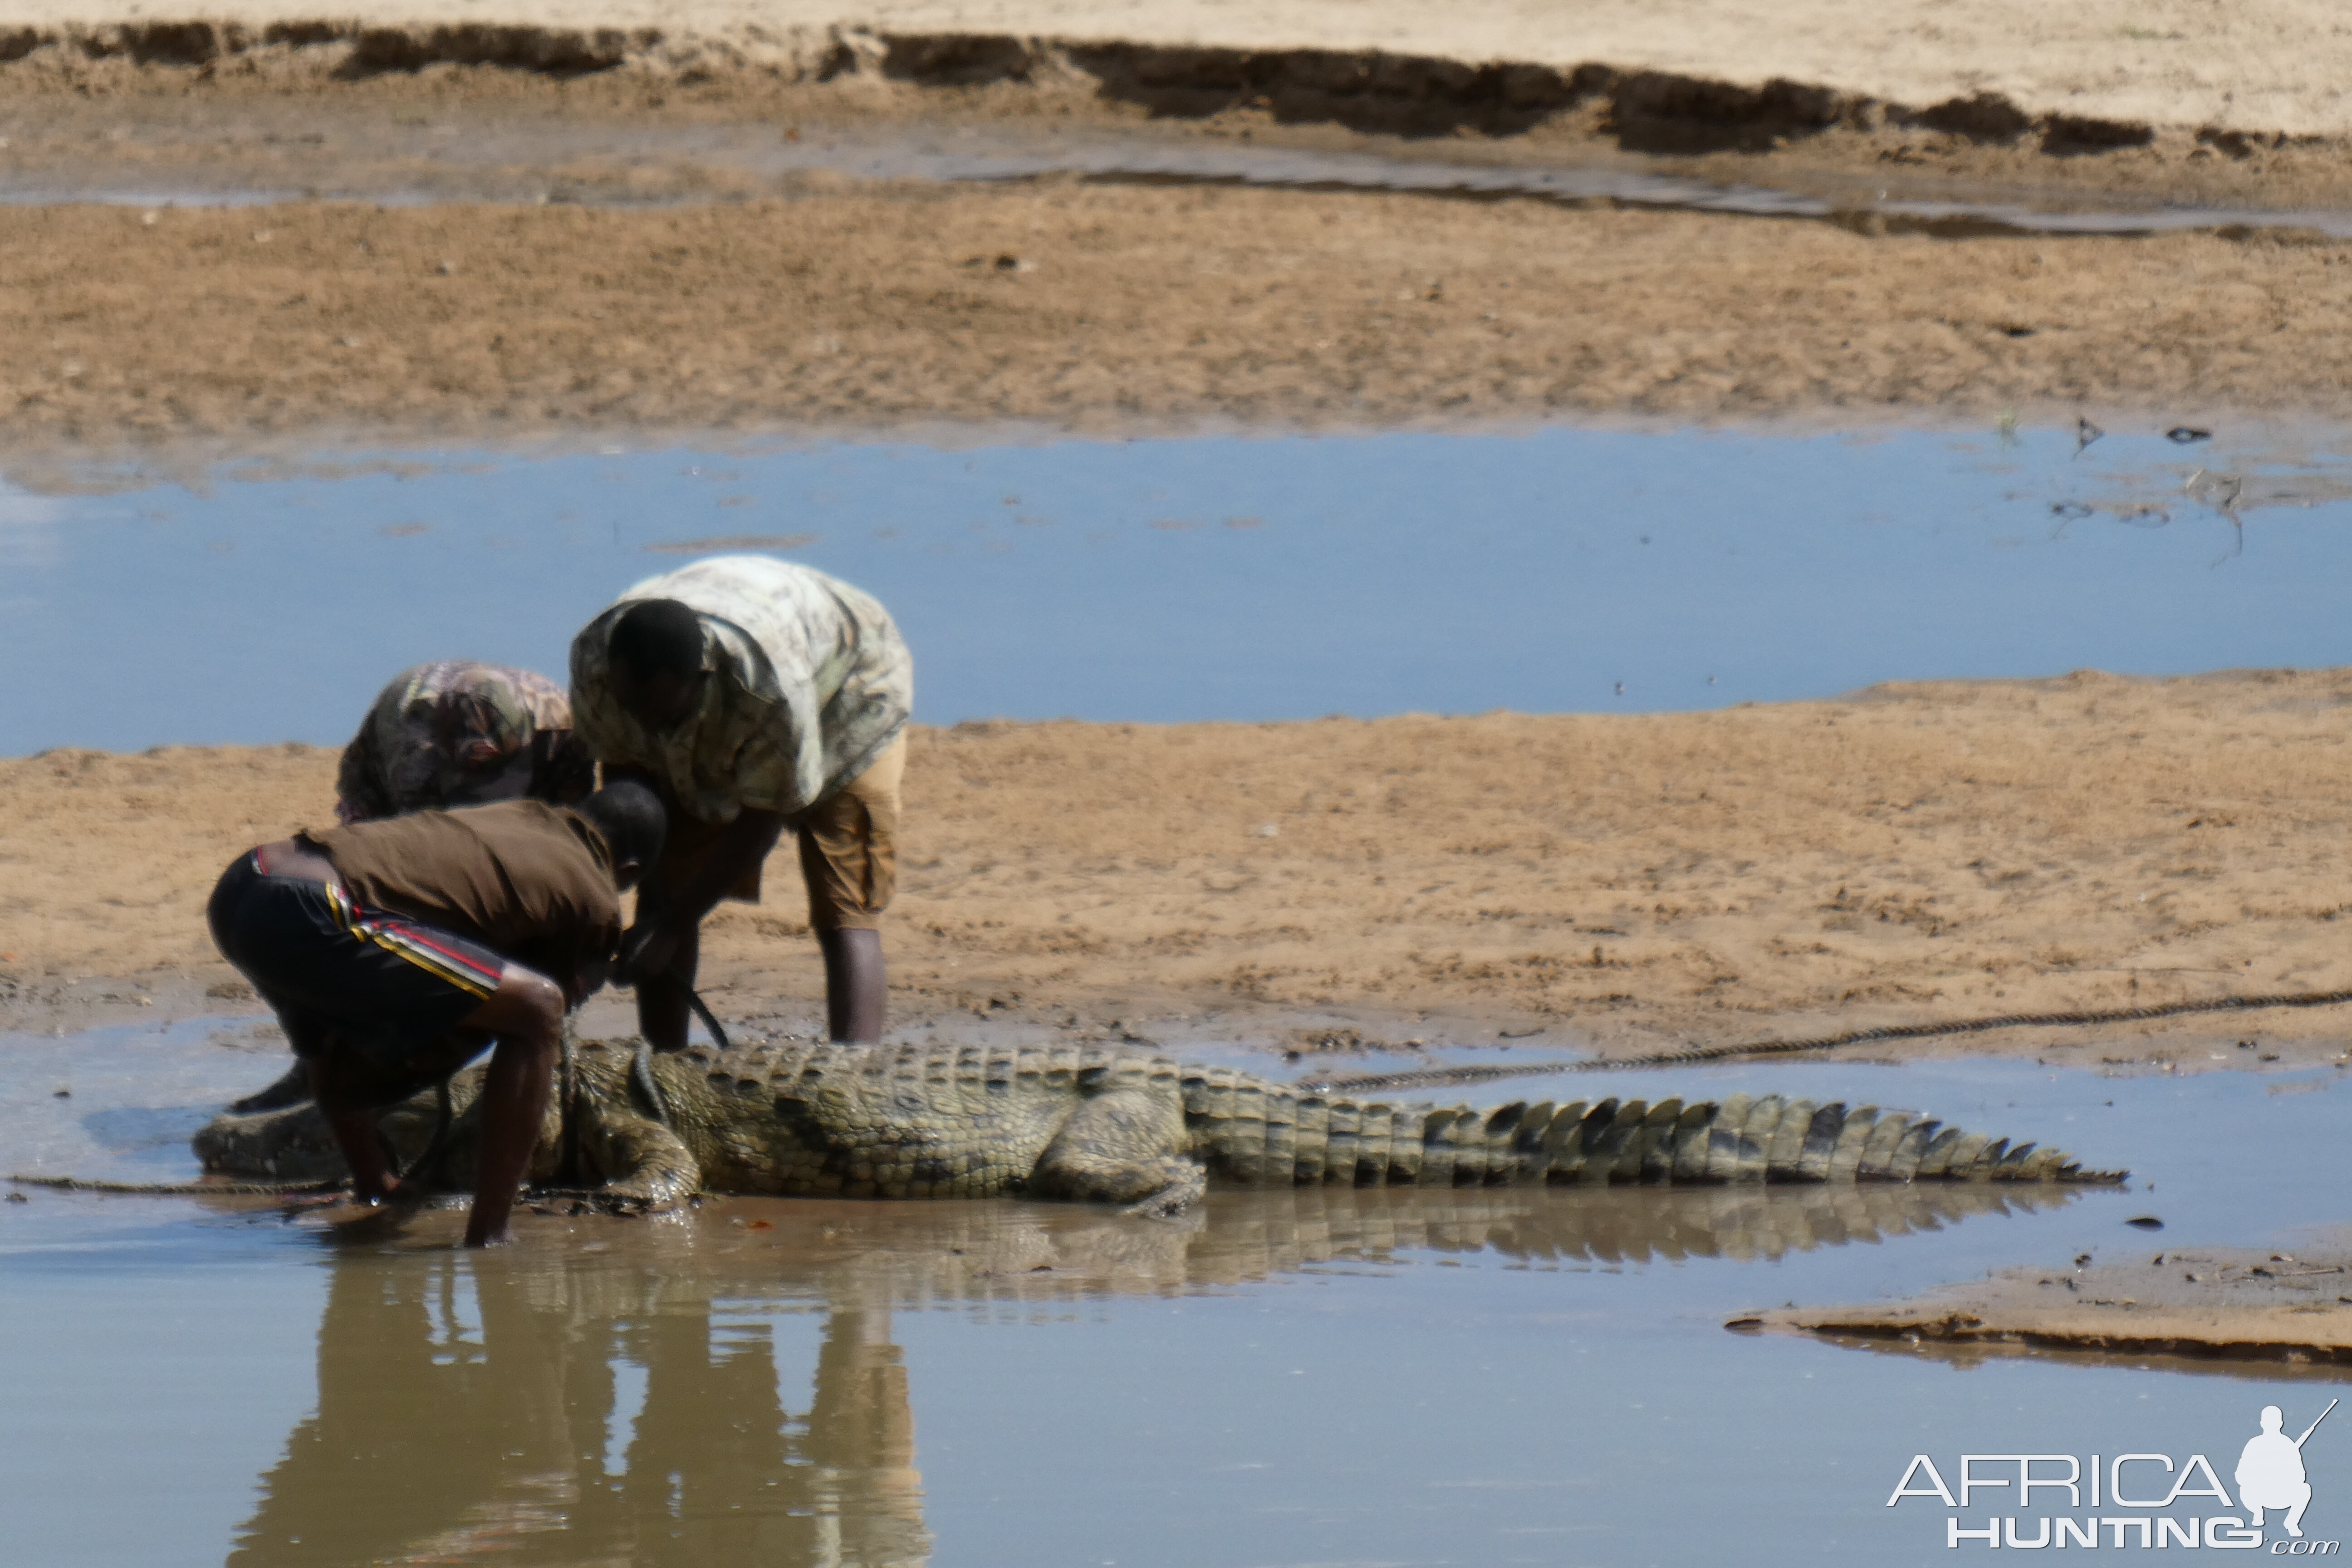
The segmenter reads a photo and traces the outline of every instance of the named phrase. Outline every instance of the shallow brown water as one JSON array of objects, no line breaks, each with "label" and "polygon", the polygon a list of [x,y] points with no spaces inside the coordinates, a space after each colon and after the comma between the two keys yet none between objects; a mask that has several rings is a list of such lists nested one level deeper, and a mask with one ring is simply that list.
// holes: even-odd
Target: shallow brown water
[{"label": "shallow brown water", "polygon": [[[918,1562],[937,1543],[924,1505],[922,1409],[954,1387],[915,1387],[899,1327],[909,1314],[949,1312],[984,1331],[964,1353],[985,1352],[988,1329],[1072,1324],[1090,1338],[1108,1329],[1147,1361],[1151,1305],[1332,1268],[1375,1276],[1416,1253],[1555,1269],[1694,1257],[1756,1256],[1900,1233],[2008,1207],[1993,1194],[1372,1194],[1223,1195],[1196,1224],[1164,1226],[1062,1205],[729,1202],[674,1224],[540,1221],[510,1255],[475,1259],[448,1249],[457,1216],[432,1216],[402,1240],[339,1258],[318,1328],[319,1401],[266,1477],[232,1563],[443,1562],[497,1552],[526,1562]],[[1076,1394],[1057,1380],[1024,1384],[992,1422],[1044,1466],[1095,1470],[1104,1456],[1066,1452],[1053,1411]],[[1138,1444],[1139,1469],[1205,1460]],[[1230,1387],[1236,1366],[1205,1363],[1181,1381]],[[1272,1403],[1292,1391],[1280,1383],[1252,1393]],[[1096,1420],[1121,1403],[1103,1389]]]},{"label": "shallow brown water", "polygon": [[[209,1411],[250,1452],[278,1448],[253,1479],[226,1559],[234,1564],[442,1563],[491,1557],[531,1563],[1002,1561],[1010,1538],[1055,1537],[1087,1561],[1247,1561],[1268,1539],[1346,1540],[1402,1485],[1422,1493],[1393,1528],[1449,1533],[1478,1520],[1477,1494],[1497,1478],[1531,1491],[1503,1531],[1556,1531],[1585,1440],[1546,1430],[1552,1395],[1578,1384],[1634,1395],[1659,1347],[1588,1287],[1531,1296],[1531,1280],[1711,1258],[1758,1260],[2032,1208],[1989,1191],[1865,1193],[1410,1193],[1220,1194],[1190,1223],[1157,1224],[1064,1205],[728,1202],[650,1225],[531,1215],[512,1249],[482,1257],[456,1250],[457,1212],[425,1214],[396,1236],[340,1233],[249,1202],[219,1202],[193,1222],[147,1209],[191,1249],[152,1273],[129,1257],[159,1238],[106,1232],[144,1205],[37,1197],[44,1221],[80,1230],[79,1268],[41,1258],[15,1300],[58,1308],[59,1382],[114,1361],[132,1401],[108,1450],[134,1468],[173,1471]],[[215,1331],[172,1319],[167,1302],[220,1283],[221,1265],[236,1268],[231,1339],[265,1326],[281,1338],[268,1376],[184,1365]],[[109,1561],[113,1542],[152,1552],[173,1531],[127,1497],[100,1522],[55,1520],[45,1561]],[[1555,1336],[1519,1407],[1493,1419],[1499,1345],[1547,1324]],[[1218,1499],[1234,1511],[1200,1538],[1203,1557],[1171,1552],[1164,1531]],[[996,1509],[1041,1503],[1093,1490],[1071,1518],[1008,1521]],[[315,1344],[315,1396],[300,1415],[285,1374]],[[1380,1435],[1381,1411],[1418,1421],[1408,1462]],[[291,1415],[280,1447],[255,1442],[261,1406]],[[121,1348],[110,1327],[135,1319],[151,1331]],[[219,1549],[180,1538],[186,1562],[215,1561]],[[1722,1336],[1702,1319],[1682,1325],[1714,1351]],[[31,1433],[21,1415],[5,1443],[21,1459]],[[208,1384],[184,1404],[149,1391]],[[1268,1520],[1307,1505],[1322,1521]],[[1321,1447],[1337,1466],[1294,1463]]]},{"label": "shallow brown water", "polygon": [[[2325,1077],[2279,1097],[2252,1075],[2113,1080],[2001,1064],[1775,1066],[1815,1089],[1923,1104],[2125,1154],[2159,1180],[2126,1194],[1944,1189],[1348,1191],[1213,1195],[1202,1214],[1171,1225],[1066,1204],[717,1201],[671,1220],[526,1214],[511,1249],[460,1252],[458,1211],[432,1210],[394,1229],[342,1231],[267,1201],[110,1198],[37,1191],[0,1208],[0,1472],[10,1476],[9,1560],[53,1564],[719,1563],[1251,1564],[1355,1563],[1888,1563],[1941,1548],[1942,1510],[1885,1500],[1913,1451],[2221,1451],[2263,1403],[2305,1397],[2267,1370],[2187,1379],[2028,1356],[1975,1365],[1725,1333],[1725,1320],[1762,1305],[1899,1294],[1994,1267],[2184,1241],[2218,1227],[2278,1236],[2343,1208],[2327,1152],[2341,1119]],[[0,1044],[0,1144],[11,1164],[156,1179],[187,1174],[184,1128],[275,1062],[207,1041],[203,1025]],[[1713,1093],[1759,1081],[1745,1068],[1699,1075]],[[2154,1237],[2121,1222],[2158,1206],[2172,1228]],[[1611,1087],[1652,1093],[1658,1074],[1629,1073]]]}]

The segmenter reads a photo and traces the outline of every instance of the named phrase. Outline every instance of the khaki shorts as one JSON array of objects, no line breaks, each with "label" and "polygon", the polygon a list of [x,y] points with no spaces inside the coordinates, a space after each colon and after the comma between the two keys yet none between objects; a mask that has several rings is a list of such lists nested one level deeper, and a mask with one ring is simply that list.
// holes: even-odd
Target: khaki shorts
[{"label": "khaki shorts", "polygon": [[[896,846],[906,744],[903,735],[885,749],[866,770],[844,789],[787,821],[788,830],[795,832],[808,899],[810,924],[814,930],[876,929],[896,889]],[[695,878],[723,828],[674,810],[660,862],[646,882],[657,893],[675,892]],[[761,898],[761,867],[754,864],[725,897],[757,903]]]}]

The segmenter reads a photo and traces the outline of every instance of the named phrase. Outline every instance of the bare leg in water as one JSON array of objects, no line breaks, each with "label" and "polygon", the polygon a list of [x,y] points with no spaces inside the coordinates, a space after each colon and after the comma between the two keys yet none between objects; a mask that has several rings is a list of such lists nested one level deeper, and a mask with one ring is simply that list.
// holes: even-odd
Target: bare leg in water
[{"label": "bare leg in water", "polygon": [[[482,1129],[476,1194],[466,1233],[467,1247],[494,1246],[508,1241],[511,1205],[529,1166],[551,1089],[565,1007],[563,993],[552,981],[519,964],[509,963],[498,989],[458,1024],[457,1035],[440,1049],[451,1072],[477,1052],[483,1036],[497,1038],[479,1098]],[[338,1041],[330,1039],[310,1069],[313,1093],[352,1172],[355,1195],[362,1202],[378,1203],[409,1197],[387,1168],[376,1133],[374,1116],[360,1088],[370,1074]],[[436,1060],[417,1064],[430,1071],[446,1064]]]}]

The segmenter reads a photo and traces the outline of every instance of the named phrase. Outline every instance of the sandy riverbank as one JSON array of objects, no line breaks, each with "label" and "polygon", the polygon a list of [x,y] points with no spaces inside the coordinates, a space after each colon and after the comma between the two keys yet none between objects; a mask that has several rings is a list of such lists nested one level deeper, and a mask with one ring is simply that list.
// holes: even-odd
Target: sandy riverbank
[{"label": "sandy riverbank", "polygon": [[126,441],[365,430],[383,440],[623,430],[750,430],[1011,418],[1084,430],[1233,420],[1289,425],[1456,422],[1626,412],[1672,416],[2074,411],[2174,422],[2221,407],[2338,415],[2352,405],[2352,245],[2212,236],[1951,242],[1854,234],[1824,225],[1384,195],[1050,185],[970,191],[938,186],[667,210],[295,205],[258,210],[18,207],[0,231],[0,341],[22,346],[0,368],[0,447],[104,447]]},{"label": "sandy riverbank", "polygon": [[[2284,224],[2134,237],[1924,237],[1866,216],[1824,223],[1405,195],[1086,184],[1068,174],[991,186],[756,168],[761,140],[882,130],[949,141],[974,126],[1138,136],[1165,146],[1282,146],[1485,166],[1572,166],[1797,191],[1850,215],[1883,197],[2116,207],[2158,201],[2271,210],[2352,206],[2352,30],[2316,3],[2224,10],[2172,0],[2077,7],[1727,4],[1413,8],[1381,2],[1095,9],[1044,5],[830,6],[394,4],[315,26],[277,0],[170,24],[45,0],[0,30],[0,185],[55,201],[94,189],[158,191],[155,207],[16,206],[0,243],[0,451],[366,430],[394,440],[619,429],[758,430],[1010,419],[1089,429],[1243,421],[1296,426],[1559,417],[2116,411],[2171,420],[2226,408],[2341,415],[2348,398],[2352,245]],[[167,205],[181,192],[350,191],[400,199],[196,210]]]},{"label": "sandy riverbank", "polygon": [[[2340,844],[2352,826],[2352,757],[2342,721],[2352,670],[2142,682],[2109,678],[1877,689],[1852,699],[1690,715],[1434,718],[1164,727],[999,723],[919,732],[909,767],[906,874],[889,934],[898,1016],[1202,1039],[1350,1022],[1369,1037],[1492,1039],[1504,1029],[1621,1051],[1950,1017],[2352,986]],[[135,1010],[142,994],[167,1012],[239,1007],[235,979],[209,952],[200,910],[215,874],[240,847],[329,818],[332,752],[297,748],[52,754],[0,763],[0,816],[12,824],[0,922],[10,1026],[39,1027]],[[2346,1017],[2326,1008],[2107,1031],[2018,1031],[1966,1045],[2075,1064],[2331,1059],[2345,1049]],[[761,909],[732,908],[718,921],[709,972],[722,1011],[805,1027],[820,980],[789,874]]]}]

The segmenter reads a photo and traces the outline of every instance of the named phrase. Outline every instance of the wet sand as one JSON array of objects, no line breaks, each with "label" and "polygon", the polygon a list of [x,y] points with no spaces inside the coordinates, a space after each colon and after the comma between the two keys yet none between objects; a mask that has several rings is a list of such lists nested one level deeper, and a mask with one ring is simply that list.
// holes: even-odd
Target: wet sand
[{"label": "wet sand", "polygon": [[1895,1302],[1784,1309],[1731,1321],[1734,1328],[1806,1332],[1861,1346],[1911,1349],[1945,1359],[2012,1356],[2046,1351],[2226,1363],[2269,1362],[2317,1368],[2352,1364],[2352,1256],[2339,1247],[2284,1252],[2263,1248],[2164,1250],[2159,1234],[2150,1231],[2147,1255],[2128,1262],[2080,1259],[2072,1264],[2010,1270],[1995,1278]]},{"label": "wet sand", "polygon": [[[915,735],[901,891],[888,921],[894,1009],[902,1026],[1125,1034],[1170,1044],[1231,1038],[1303,1047],[1527,1036],[1621,1052],[1961,1017],[2352,986],[2339,858],[2352,778],[2340,718],[2352,670],[2139,681],[2087,674],[2045,682],[1888,686],[1841,700],[1644,717],[1510,715],[1176,727],[993,722]],[[15,825],[0,927],[9,1027],[253,1005],[208,948],[200,910],[215,875],[241,847],[331,818],[332,752],[292,748],[52,753],[0,763],[0,808]],[[2086,1067],[2118,1062],[2190,1068],[2336,1059],[2347,1044],[2340,1009],[2235,1015],[2124,1028],[2024,1030],[1869,1054],[1997,1051]],[[707,993],[724,1016],[810,1028],[822,983],[793,876],[781,867],[762,907],[729,906],[711,928]]]}]

